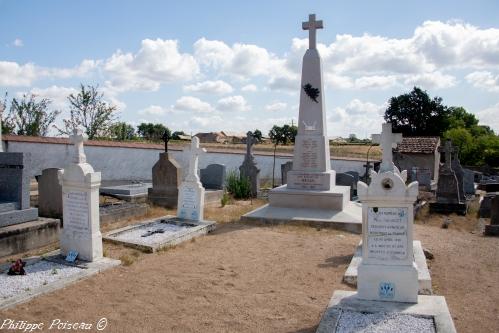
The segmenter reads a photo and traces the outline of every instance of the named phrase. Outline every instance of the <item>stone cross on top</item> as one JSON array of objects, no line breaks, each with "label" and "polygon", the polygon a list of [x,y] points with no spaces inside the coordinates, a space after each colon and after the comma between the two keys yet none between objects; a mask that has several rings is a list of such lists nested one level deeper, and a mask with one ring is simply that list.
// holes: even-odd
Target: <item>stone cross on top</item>
[{"label": "stone cross on top", "polygon": [[246,145],[247,150],[246,155],[248,156],[252,156],[253,154],[253,146],[256,142],[256,139],[251,131],[249,131],[247,132]]},{"label": "stone cross on top", "polygon": [[444,165],[445,169],[451,170],[452,166],[451,168],[452,153],[456,152],[456,149],[452,144],[451,140],[447,140],[444,147],[439,147],[439,152],[444,152],[445,154],[445,163]]},{"label": "stone cross on top", "polygon": [[392,128],[391,123],[384,123],[382,126],[382,134],[373,134],[372,137],[373,143],[379,143],[381,147],[382,151],[382,162],[380,166],[380,172],[390,171],[394,170],[393,158],[392,153],[392,148],[395,148],[398,143],[402,142],[402,133],[392,133]]},{"label": "stone cross on top", "polygon": [[76,129],[73,129],[73,134],[69,136],[69,139],[72,144],[74,144],[75,152],[73,158],[73,162],[77,164],[84,163],[86,163],[86,156],[84,152],[83,143],[86,139],[86,138],[83,134],[82,130],[78,128],[74,128]]},{"label": "stone cross on top", "polygon": [[199,138],[195,136],[193,137],[192,138],[191,145],[189,151],[190,155],[189,168],[188,174],[186,178],[187,181],[199,181],[199,178],[197,173],[198,167],[198,161],[199,155],[206,152],[206,149],[202,148],[199,147]]},{"label": "stone cross on top", "polygon": [[310,14],[309,17],[309,21],[305,22],[302,22],[302,29],[305,30],[309,30],[309,49],[316,49],[316,30],[319,29],[323,29],[323,24],[322,20],[316,21],[315,18],[315,14]]}]

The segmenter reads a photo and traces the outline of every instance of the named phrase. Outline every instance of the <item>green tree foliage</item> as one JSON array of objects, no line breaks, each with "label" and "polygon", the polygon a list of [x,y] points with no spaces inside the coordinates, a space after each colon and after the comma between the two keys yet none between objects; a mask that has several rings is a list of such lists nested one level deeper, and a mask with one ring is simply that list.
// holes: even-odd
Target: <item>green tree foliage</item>
[{"label": "green tree foliage", "polygon": [[120,141],[131,140],[135,139],[136,135],[134,127],[129,124],[125,122],[118,122],[111,125],[111,126],[109,131],[112,138]]},{"label": "green tree foliage", "polygon": [[[60,113],[60,111],[49,111],[51,100],[46,98],[38,99],[36,95],[30,94],[31,95],[24,94],[21,99],[13,98],[10,107],[8,119],[6,119],[5,126],[6,133],[14,133],[19,135],[38,136],[46,136],[50,127]],[[5,129],[3,125],[1,129]]]},{"label": "green tree foliage", "polygon": [[60,134],[68,135],[72,133],[73,129],[81,126],[90,140],[99,137],[103,137],[108,135],[111,126],[116,118],[115,116],[116,106],[110,105],[104,101],[104,95],[98,91],[98,87],[90,85],[85,86],[80,83],[80,90],[78,94],[69,94],[68,99],[70,106],[70,115],[69,119],[64,119],[64,128],[57,128]]},{"label": "green tree foliage", "polygon": [[162,141],[162,138],[165,131],[170,131],[167,127],[162,124],[145,123],[141,123],[137,128],[137,133],[144,139],[150,141],[156,141],[154,142]]},{"label": "green tree foliage", "polygon": [[253,135],[257,142],[257,143],[261,143],[262,141],[263,136],[261,131],[257,129],[254,132],[253,130]]},{"label": "green tree foliage", "polygon": [[180,140],[180,136],[183,135],[187,135],[182,131],[176,131],[172,133],[172,139],[175,140]]},{"label": "green tree foliage", "polygon": [[415,86],[410,93],[400,95],[400,96],[390,98],[389,102],[389,106],[385,112],[384,118],[387,122],[391,122],[394,132],[402,133],[405,136],[441,136],[449,127],[449,118],[450,112],[448,108],[442,104],[442,99],[439,97],[430,98],[427,92]]},{"label": "green tree foliage", "polygon": [[1,133],[6,134],[10,134],[14,133],[15,125],[9,114],[7,112],[7,93],[5,93],[5,96],[3,101],[0,100],[0,115],[1,129]]}]

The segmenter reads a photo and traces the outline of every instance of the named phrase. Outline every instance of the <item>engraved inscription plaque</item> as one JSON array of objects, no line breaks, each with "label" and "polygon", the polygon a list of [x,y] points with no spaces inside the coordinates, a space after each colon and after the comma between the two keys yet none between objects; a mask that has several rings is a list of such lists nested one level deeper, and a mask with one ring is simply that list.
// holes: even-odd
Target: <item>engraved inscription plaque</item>
[{"label": "engraved inscription plaque", "polygon": [[408,245],[407,227],[408,223],[408,208],[368,207],[368,219],[367,223],[368,227],[368,257],[373,259],[384,260],[403,260],[407,259],[408,255],[407,251]]},{"label": "engraved inscription plaque", "polygon": [[64,216],[64,229],[69,229],[82,232],[89,231],[90,227],[89,214],[89,196],[87,192],[77,191],[69,191],[64,194],[63,202]]}]

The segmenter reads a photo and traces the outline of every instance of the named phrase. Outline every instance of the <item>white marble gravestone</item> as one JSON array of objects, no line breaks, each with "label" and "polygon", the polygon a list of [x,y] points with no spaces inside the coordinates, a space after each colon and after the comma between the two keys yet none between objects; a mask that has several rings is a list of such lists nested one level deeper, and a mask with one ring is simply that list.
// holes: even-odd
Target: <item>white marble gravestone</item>
[{"label": "white marble gravestone", "polygon": [[373,143],[379,143],[382,149],[382,161],[380,167],[379,172],[394,171],[400,173],[398,169],[393,162],[393,157],[392,148],[396,148],[397,144],[402,142],[402,133],[392,133],[392,127],[391,123],[383,123],[382,126],[382,130],[381,134],[373,134],[372,139]]},{"label": "white marble gravestone", "polygon": [[62,187],[63,203],[63,229],[60,236],[61,255],[66,255],[71,251],[77,251],[79,255],[78,259],[89,261],[93,261],[99,259],[103,256],[102,243],[102,236],[100,231],[99,210],[99,188],[101,180],[101,176],[100,172],[95,172],[90,164],[86,163],[86,158],[83,147],[84,138],[83,133],[80,129],[75,129],[70,137],[70,141],[74,144],[74,154],[72,162],[59,172],[59,181]]},{"label": "white marble gravestone", "polygon": [[371,300],[408,302],[417,302],[418,292],[418,274],[413,254],[413,205],[417,198],[418,192],[418,182],[413,182],[407,186],[400,174],[395,171],[385,171],[380,173],[372,172],[370,186],[362,182],[358,182],[358,195],[362,204],[363,226],[362,260],[358,270],[358,297],[362,299]]},{"label": "white marble gravestone", "polygon": [[199,140],[197,137],[193,137],[191,143],[190,149],[187,151],[189,155],[189,167],[187,176],[181,184],[179,189],[179,193],[177,211],[177,217],[190,220],[199,221],[203,220],[204,216],[203,212],[204,208],[205,189],[203,188],[198,175],[198,159],[200,154],[207,151],[203,148],[199,148]]}]

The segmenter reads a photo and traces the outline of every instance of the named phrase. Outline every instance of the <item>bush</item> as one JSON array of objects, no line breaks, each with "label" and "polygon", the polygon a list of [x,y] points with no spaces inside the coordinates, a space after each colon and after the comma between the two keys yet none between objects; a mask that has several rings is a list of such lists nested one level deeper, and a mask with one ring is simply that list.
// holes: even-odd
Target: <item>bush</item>
[{"label": "bush", "polygon": [[231,170],[233,171],[229,171],[226,178],[227,190],[234,198],[239,199],[245,199],[250,198],[251,194],[251,185],[250,181],[248,177],[243,177],[235,170]]}]

